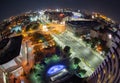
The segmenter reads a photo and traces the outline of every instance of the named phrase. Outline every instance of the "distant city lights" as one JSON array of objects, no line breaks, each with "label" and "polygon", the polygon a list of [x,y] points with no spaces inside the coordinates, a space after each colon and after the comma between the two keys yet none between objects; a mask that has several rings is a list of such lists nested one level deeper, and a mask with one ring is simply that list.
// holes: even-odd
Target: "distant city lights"
[{"label": "distant city lights", "polygon": [[21,26],[16,26],[10,30],[12,31],[10,32],[14,32],[15,30],[15,32],[22,31],[21,27],[22,28]]},{"label": "distant city lights", "polygon": [[59,9],[56,9],[57,12],[59,12]]},{"label": "distant city lights", "polygon": [[30,20],[31,22],[36,21],[38,20],[38,16],[34,16],[36,17],[31,17]]}]

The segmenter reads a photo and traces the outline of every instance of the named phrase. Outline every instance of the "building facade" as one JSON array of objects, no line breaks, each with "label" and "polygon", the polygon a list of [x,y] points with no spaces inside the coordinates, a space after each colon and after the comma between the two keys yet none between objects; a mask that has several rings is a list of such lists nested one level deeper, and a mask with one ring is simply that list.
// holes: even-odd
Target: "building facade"
[{"label": "building facade", "polygon": [[116,35],[113,39],[114,42],[111,48],[110,49],[110,50],[107,55],[106,58],[102,63],[94,72],[88,79],[88,83],[120,83],[120,30],[118,31],[117,31],[115,35]]},{"label": "building facade", "polygon": [[93,27],[97,27],[99,24],[99,23],[92,20],[80,20],[76,21],[66,21],[65,25],[68,31],[72,32],[73,33],[77,36],[80,36],[81,35],[90,33],[90,31]]}]

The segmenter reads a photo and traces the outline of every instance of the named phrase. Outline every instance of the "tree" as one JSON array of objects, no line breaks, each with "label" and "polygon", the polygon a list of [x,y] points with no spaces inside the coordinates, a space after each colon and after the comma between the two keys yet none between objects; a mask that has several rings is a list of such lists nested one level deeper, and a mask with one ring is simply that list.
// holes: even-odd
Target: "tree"
[{"label": "tree", "polygon": [[74,63],[74,64],[78,64],[82,61],[78,58],[76,56],[74,59],[73,57]]},{"label": "tree", "polygon": [[67,57],[70,56],[71,52],[70,54],[70,47],[69,46],[65,46],[63,50],[63,57]]},{"label": "tree", "polygon": [[65,53],[69,53],[70,51],[70,47],[69,46],[65,46],[63,50]]}]

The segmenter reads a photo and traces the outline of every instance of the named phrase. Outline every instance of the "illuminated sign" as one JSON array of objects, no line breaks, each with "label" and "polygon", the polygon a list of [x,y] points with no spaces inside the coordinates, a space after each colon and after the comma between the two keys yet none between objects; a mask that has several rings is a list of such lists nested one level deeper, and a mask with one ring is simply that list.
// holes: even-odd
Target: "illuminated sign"
[{"label": "illuminated sign", "polygon": [[53,75],[57,73],[58,73],[66,67],[63,65],[54,65],[56,66],[52,66],[48,71],[47,74],[49,75]]}]

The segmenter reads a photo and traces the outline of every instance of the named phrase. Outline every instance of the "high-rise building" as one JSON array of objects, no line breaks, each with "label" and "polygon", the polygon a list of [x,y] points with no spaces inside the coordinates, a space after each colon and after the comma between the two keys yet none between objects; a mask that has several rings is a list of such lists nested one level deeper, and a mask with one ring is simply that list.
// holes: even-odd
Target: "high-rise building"
[{"label": "high-rise building", "polygon": [[120,30],[118,31],[117,31],[114,38],[113,39],[114,42],[107,55],[105,59],[102,63],[94,72],[88,79],[88,83],[120,83]]}]

